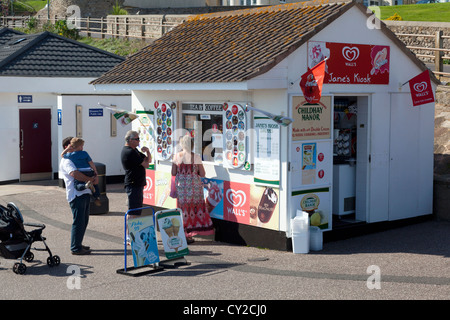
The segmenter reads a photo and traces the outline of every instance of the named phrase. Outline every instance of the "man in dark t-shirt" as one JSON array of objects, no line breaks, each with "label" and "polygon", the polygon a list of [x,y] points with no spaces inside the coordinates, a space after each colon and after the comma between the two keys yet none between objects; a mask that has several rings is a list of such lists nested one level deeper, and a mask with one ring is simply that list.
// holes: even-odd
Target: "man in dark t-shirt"
[{"label": "man in dark t-shirt", "polygon": [[[140,141],[139,138],[139,134],[135,131],[130,130],[126,134],[125,139],[126,143],[121,152],[121,159],[122,165],[125,171],[125,176],[124,183],[126,192],[128,196],[128,209],[142,208],[143,204],[143,190],[146,184],[146,169],[151,161],[151,157],[149,149],[146,147],[142,147],[141,152],[137,150]],[[130,213],[129,217],[132,218],[141,214],[141,210],[137,210]]]}]

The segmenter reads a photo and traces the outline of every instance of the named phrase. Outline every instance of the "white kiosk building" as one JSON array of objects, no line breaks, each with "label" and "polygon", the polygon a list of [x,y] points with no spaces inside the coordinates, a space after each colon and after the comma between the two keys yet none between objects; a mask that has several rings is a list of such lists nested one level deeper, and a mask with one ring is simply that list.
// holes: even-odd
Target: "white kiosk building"
[{"label": "white kiosk building", "polygon": [[[169,197],[171,160],[180,134],[191,134],[195,140],[195,151],[202,154],[206,171],[205,196],[216,227],[216,239],[270,248],[289,249],[292,220],[298,210],[309,211],[311,224],[329,232],[344,224],[364,225],[428,215],[432,214],[434,102],[413,107],[409,86],[403,84],[427,69],[383,23],[357,2],[330,2],[324,5],[308,2],[194,16],[93,82],[97,90],[132,90],[132,109],[140,113],[146,125],[136,127],[142,135],[141,144],[147,144],[152,149],[155,160],[147,172],[149,182],[145,191],[145,203],[168,208],[176,207],[176,201]],[[320,104],[306,104],[299,84],[302,74],[327,57],[325,76]],[[279,125],[261,111],[292,118],[293,122],[287,126]],[[437,80],[430,74],[434,91]]]}]

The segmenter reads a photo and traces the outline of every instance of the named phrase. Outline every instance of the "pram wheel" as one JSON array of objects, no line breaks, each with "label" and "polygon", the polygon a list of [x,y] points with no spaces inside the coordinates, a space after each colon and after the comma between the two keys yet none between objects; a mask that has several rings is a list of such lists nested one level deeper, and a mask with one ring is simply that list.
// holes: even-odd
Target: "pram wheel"
[{"label": "pram wheel", "polygon": [[49,267],[58,266],[60,264],[60,260],[61,261],[59,256],[55,255],[51,257],[48,257],[47,260],[47,264]]},{"label": "pram wheel", "polygon": [[21,275],[25,274],[27,268],[25,264],[21,263],[15,263],[13,267],[13,272],[17,274],[21,274]]},{"label": "pram wheel", "polygon": [[27,252],[27,253],[24,257],[25,261],[30,262],[32,262],[34,258],[34,254],[31,252]]}]

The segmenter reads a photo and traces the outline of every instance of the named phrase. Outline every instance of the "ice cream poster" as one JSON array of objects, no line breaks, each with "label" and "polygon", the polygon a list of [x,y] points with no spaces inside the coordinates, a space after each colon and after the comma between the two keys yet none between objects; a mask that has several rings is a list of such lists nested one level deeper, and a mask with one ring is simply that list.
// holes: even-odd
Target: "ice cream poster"
[{"label": "ice cream poster", "polygon": [[166,257],[169,259],[173,259],[185,256],[185,255],[189,254],[183,226],[183,219],[182,214],[180,210],[168,210],[159,212],[157,215],[157,219],[159,227],[161,238],[164,248]]},{"label": "ice cream poster", "polygon": [[154,227],[153,216],[145,216],[137,218],[129,219],[127,222],[128,231],[131,241],[131,246],[134,265],[135,267],[139,267],[159,262],[159,256],[155,229]]},{"label": "ice cream poster", "polygon": [[203,178],[204,191],[204,195],[206,200],[206,207],[209,214],[211,218],[223,219],[224,217],[223,208],[223,204],[224,182],[221,180]]},{"label": "ice cream poster", "polygon": [[275,230],[279,230],[279,190],[268,186],[264,187],[228,181],[224,181],[223,204],[223,219],[229,221]]}]

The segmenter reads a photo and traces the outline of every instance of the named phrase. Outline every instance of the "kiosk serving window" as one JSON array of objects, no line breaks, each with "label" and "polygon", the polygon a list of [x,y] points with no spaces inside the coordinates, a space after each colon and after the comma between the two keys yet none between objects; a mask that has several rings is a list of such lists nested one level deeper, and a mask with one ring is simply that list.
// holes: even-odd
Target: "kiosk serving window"
[{"label": "kiosk serving window", "polygon": [[223,104],[182,103],[182,129],[187,130],[194,139],[194,151],[202,156],[202,161],[211,161],[220,164],[223,162]]},{"label": "kiosk serving window", "polygon": [[210,161],[217,165],[222,165],[228,168],[244,168],[246,163],[248,163],[248,138],[247,133],[248,125],[247,120],[248,118],[244,107],[241,104],[231,103],[182,103],[182,111],[181,120],[182,129],[188,131],[194,139],[194,151],[202,155],[203,161]]}]

